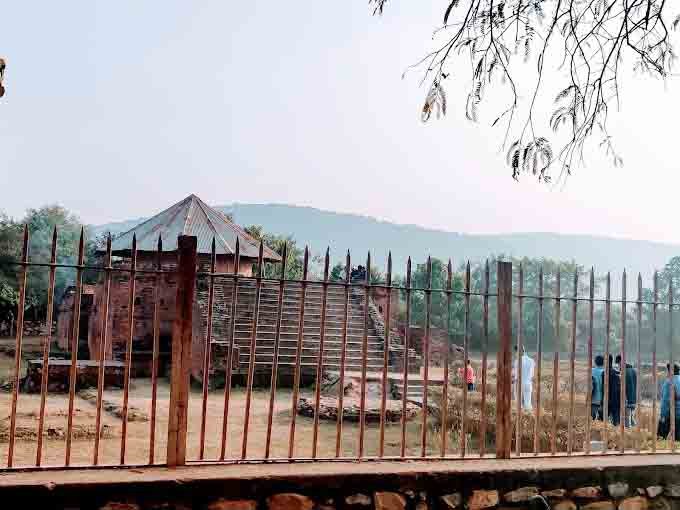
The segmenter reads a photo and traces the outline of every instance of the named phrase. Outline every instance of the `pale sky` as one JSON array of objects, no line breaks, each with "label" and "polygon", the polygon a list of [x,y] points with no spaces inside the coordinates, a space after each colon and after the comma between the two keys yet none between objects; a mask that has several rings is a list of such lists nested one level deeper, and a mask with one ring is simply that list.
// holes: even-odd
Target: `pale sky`
[{"label": "pale sky", "polygon": [[6,96],[0,102],[0,209],[19,217],[26,208],[58,202],[91,224],[151,215],[192,192],[212,204],[277,202],[303,205],[460,232],[485,233],[544,231],[593,234],[680,243],[676,206],[680,184],[677,155],[680,84],[628,77],[623,83],[622,111],[613,118],[612,128],[626,165],[617,169],[597,150],[588,155],[587,168],[579,168],[561,189],[535,183],[529,175],[515,183],[499,149],[501,132],[488,127],[494,116],[474,125],[465,120],[463,88],[449,90],[450,113],[444,120],[423,125],[418,118],[424,94],[417,72],[401,80],[403,70],[422,56],[441,17],[446,1],[391,0],[385,16],[373,18],[365,0],[341,2],[302,0],[130,1],[33,2],[28,0],[4,5],[0,55],[7,59]]}]

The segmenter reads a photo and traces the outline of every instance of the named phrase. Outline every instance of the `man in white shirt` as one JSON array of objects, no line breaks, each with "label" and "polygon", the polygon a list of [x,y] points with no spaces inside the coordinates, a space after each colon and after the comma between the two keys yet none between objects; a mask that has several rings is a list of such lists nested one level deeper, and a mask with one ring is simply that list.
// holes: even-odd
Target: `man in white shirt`
[{"label": "man in white shirt", "polygon": [[[526,352],[524,346],[522,347],[521,382],[522,409],[526,411],[532,411],[532,395],[533,381],[535,362]],[[515,355],[512,370],[513,392],[513,398],[515,397],[517,389],[517,355]],[[515,354],[517,353],[517,346],[515,346]]]}]

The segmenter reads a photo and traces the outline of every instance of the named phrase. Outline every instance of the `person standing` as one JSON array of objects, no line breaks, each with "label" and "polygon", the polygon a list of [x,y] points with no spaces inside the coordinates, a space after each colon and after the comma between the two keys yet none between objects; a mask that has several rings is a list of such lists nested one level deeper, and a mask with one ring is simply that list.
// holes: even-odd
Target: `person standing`
[{"label": "person standing", "polygon": [[625,377],[625,411],[624,424],[627,429],[636,425],[635,416],[635,410],[637,403],[637,372],[631,363],[626,363],[625,370],[621,368],[622,356],[617,354],[616,362],[619,367],[621,377]]},{"label": "person standing", "polygon": [[608,358],[608,416],[609,420],[614,426],[618,426],[621,418],[620,413],[620,409],[621,374],[616,368],[613,363],[613,356],[610,354]]},{"label": "person standing", "polygon": [[592,372],[591,413],[592,420],[603,420],[604,379],[604,357],[601,355],[597,355],[595,359],[595,367],[592,368]]},{"label": "person standing", "polygon": [[[665,439],[669,435],[671,428],[670,424],[671,396],[675,397],[673,403],[675,407],[675,441],[680,440],[680,366],[674,363],[672,379],[670,375],[670,365],[667,365],[668,378],[665,379],[662,386],[660,413],[658,429],[658,436]],[[674,389],[674,395],[671,390],[672,386]]]},{"label": "person standing", "polygon": [[465,371],[465,383],[466,381],[468,391],[473,391],[475,383],[475,375],[474,370],[469,359],[468,359]]},{"label": "person standing", "polygon": [[[533,380],[535,364],[534,360],[526,353],[526,350],[523,345],[522,349],[521,366],[521,389],[522,409],[526,411],[532,411],[533,408],[532,403]],[[513,396],[516,391],[517,386],[517,359],[514,360],[512,373],[513,387]],[[515,352],[517,352],[517,347],[515,347]]]}]

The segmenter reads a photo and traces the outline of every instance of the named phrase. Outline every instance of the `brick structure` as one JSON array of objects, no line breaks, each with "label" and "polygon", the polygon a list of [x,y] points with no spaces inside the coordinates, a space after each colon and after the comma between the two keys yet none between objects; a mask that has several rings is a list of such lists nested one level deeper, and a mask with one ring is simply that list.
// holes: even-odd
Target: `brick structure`
[{"label": "brick structure", "polygon": [[[154,308],[157,298],[159,303],[160,373],[164,374],[170,361],[172,328],[177,290],[175,276],[177,239],[181,235],[197,236],[198,240],[199,271],[209,271],[213,237],[216,243],[216,271],[222,273],[232,273],[234,268],[234,249],[238,237],[240,253],[240,274],[250,276],[258,254],[259,242],[216,210],[208,206],[194,194],[118,237],[112,243],[113,267],[129,269],[131,262],[131,246],[134,235],[137,242],[137,270],[156,270],[158,262],[157,242],[160,236],[163,241],[161,260],[162,269],[170,272],[159,276],[149,273],[137,273],[135,279],[133,346],[133,376],[147,376],[151,374],[152,361]],[[105,359],[123,361],[129,336],[130,274],[126,272],[112,271]],[[78,356],[97,361],[103,334],[103,314],[105,302],[105,274],[101,272],[96,286],[86,288],[92,305],[81,310],[81,337],[86,339],[86,349]],[[206,304],[198,302],[207,298],[207,292],[197,290],[194,313],[195,320],[194,349],[195,366],[193,372],[196,377],[201,372],[207,317]],[[71,289],[62,299],[59,309],[59,344],[62,349],[69,350],[69,340],[72,329],[72,314],[75,289]],[[276,253],[265,247],[264,257],[268,262],[281,260]],[[206,284],[200,281],[197,289],[204,289]],[[216,300],[215,309],[225,308]],[[106,252],[102,251],[98,253],[103,260]]]},{"label": "brick structure", "polygon": [[[117,268],[130,268],[133,235],[137,242],[137,273],[135,279],[134,312],[132,334],[132,373],[134,377],[150,376],[152,369],[154,313],[155,303],[159,305],[160,375],[168,375],[171,350],[171,341],[177,289],[177,276],[172,272],[176,266],[177,236],[182,235],[197,236],[199,276],[195,291],[191,374],[195,380],[202,380],[205,345],[212,349],[211,382],[214,386],[223,385],[233,326],[233,367],[236,378],[246,374],[253,354],[256,380],[268,385],[273,361],[279,283],[264,281],[260,294],[255,353],[250,352],[256,297],[255,280],[248,278],[238,280],[238,298],[235,317],[231,317],[234,280],[229,276],[214,276],[212,339],[207,339],[209,279],[205,274],[210,268],[211,247],[214,238],[216,245],[216,273],[233,274],[235,243],[239,239],[240,255],[239,274],[250,277],[259,252],[259,242],[220,213],[193,195],[115,239],[112,244],[113,265]],[[372,371],[382,370],[386,331],[377,305],[370,301],[368,322],[363,320],[365,293],[353,288],[348,303],[346,370],[360,370],[365,323],[368,343],[367,368]],[[112,271],[106,339],[106,360],[124,361],[129,336],[130,274],[124,271]],[[302,300],[301,283],[292,281],[285,284],[280,342],[279,373],[283,379],[292,379],[299,332],[299,312]],[[307,285],[301,364],[303,383],[315,375],[320,345],[322,287],[317,281]],[[339,370],[345,300],[343,287],[328,288],[323,371]],[[104,336],[105,276],[103,272],[91,295],[91,309],[83,313],[86,344],[78,358],[97,361]],[[403,340],[394,331],[390,339],[390,365],[401,372],[404,358]],[[62,302],[62,323],[67,324],[74,297],[70,293]],[[162,269],[169,272],[158,275],[152,272],[158,265],[157,241],[160,235],[163,241],[163,251],[160,255]],[[265,246],[263,252],[265,261],[278,262],[281,257]],[[69,347],[69,329],[65,328],[60,344],[66,351]],[[418,371],[419,361],[411,348],[411,370]]]}]

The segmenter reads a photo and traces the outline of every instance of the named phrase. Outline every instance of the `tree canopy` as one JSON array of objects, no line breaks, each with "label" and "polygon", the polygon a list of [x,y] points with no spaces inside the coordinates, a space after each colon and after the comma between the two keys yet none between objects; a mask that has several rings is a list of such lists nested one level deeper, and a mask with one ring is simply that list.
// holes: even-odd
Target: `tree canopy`
[{"label": "tree canopy", "polygon": [[[465,103],[466,117],[473,122],[479,120],[481,106],[486,106],[493,110],[488,121],[504,129],[502,146],[507,149],[507,162],[516,180],[523,173],[531,174],[548,183],[556,172],[560,178],[568,175],[574,166],[583,161],[584,146],[591,138],[603,148],[617,166],[622,164],[622,157],[616,150],[607,126],[611,110],[618,107],[625,62],[633,71],[664,79],[669,78],[675,57],[671,31],[680,23],[677,6],[663,0],[587,0],[581,1],[549,0],[448,0],[442,14],[442,23],[433,34],[434,48],[412,67],[423,71],[422,81],[429,87],[422,110],[423,122],[447,113],[446,80],[457,80],[468,87]],[[389,0],[370,0],[376,13],[383,14]],[[495,99],[490,99],[491,91],[499,91]]]}]

